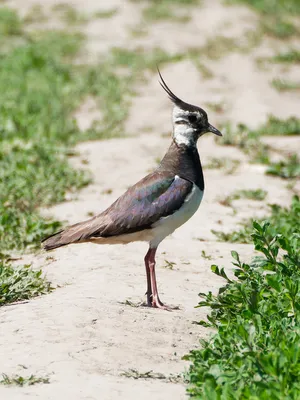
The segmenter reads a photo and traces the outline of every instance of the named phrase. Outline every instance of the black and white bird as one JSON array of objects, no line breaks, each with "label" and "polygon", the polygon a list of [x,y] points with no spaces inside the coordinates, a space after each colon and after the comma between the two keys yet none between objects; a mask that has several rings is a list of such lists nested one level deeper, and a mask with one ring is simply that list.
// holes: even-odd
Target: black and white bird
[{"label": "black and white bird", "polygon": [[201,108],[187,103],[178,98],[167,86],[159,71],[160,83],[174,105],[172,120],[173,124],[173,136],[171,145],[162,160],[158,168],[131,187],[108,208],[98,215],[90,219],[71,226],[49,237],[43,241],[44,249],[49,250],[75,243],[93,242],[99,244],[125,244],[136,241],[149,241],[149,249],[144,259],[146,268],[147,286],[147,306],[165,309],[171,309],[161,302],[158,294],[155,270],[155,256],[158,246],[162,240],[191,218],[200,205],[204,191],[204,179],[200,159],[196,145],[198,138],[208,131],[222,137],[221,132],[211,125],[208,121],[207,113]]}]

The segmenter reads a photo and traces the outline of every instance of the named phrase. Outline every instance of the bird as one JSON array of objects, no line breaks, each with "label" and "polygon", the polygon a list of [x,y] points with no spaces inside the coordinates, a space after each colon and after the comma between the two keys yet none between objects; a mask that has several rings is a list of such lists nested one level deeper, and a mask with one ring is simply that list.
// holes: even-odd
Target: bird
[{"label": "bird", "polygon": [[183,101],[170,90],[158,69],[160,84],[173,104],[172,122],[173,130],[171,144],[157,168],[131,187],[103,212],[89,219],[70,226],[50,236],[42,241],[44,249],[48,251],[67,245],[90,242],[98,244],[126,244],[137,241],[145,241],[149,243],[149,247],[144,259],[147,282],[147,306],[171,311],[172,307],[165,305],[160,299],[157,287],[155,267],[156,263],[155,258],[158,246],[163,240],[193,216],[197,210],[202,200],[204,192],[204,178],[196,141],[207,132],[222,136],[221,132],[209,123],[207,114],[204,109]]}]

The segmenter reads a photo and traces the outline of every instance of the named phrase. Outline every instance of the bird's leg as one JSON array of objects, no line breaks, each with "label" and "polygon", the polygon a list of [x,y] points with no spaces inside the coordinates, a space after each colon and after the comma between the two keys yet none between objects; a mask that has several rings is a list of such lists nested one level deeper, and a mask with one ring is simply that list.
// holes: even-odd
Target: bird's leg
[{"label": "bird's leg", "polygon": [[151,250],[149,247],[149,250],[146,255],[144,261],[145,259],[145,263],[147,282],[147,289],[146,293],[147,297],[147,304],[148,306],[152,306],[152,293],[151,280],[150,273],[149,260],[150,250]]},{"label": "bird's leg", "polygon": [[[155,308],[159,308],[163,309],[170,310],[170,308],[166,306],[160,301],[157,288],[155,269],[155,256],[157,248],[149,248],[145,258],[146,271],[147,275],[147,300],[148,306],[151,306]],[[150,286],[149,283],[149,277],[150,279]]]}]

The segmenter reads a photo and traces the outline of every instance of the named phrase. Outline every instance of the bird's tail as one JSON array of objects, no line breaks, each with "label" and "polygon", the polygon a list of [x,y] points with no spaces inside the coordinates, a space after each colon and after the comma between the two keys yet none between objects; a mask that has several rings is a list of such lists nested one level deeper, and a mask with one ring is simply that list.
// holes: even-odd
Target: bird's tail
[{"label": "bird's tail", "polygon": [[48,251],[60,247],[73,243],[83,242],[87,240],[94,233],[96,229],[95,224],[95,217],[91,219],[74,225],[73,225],[50,236],[42,240],[43,245],[44,249]]},{"label": "bird's tail", "polygon": [[64,232],[63,230],[62,230],[42,240],[42,244],[43,248],[47,251],[52,250],[56,248],[61,247],[70,243],[63,240]]}]

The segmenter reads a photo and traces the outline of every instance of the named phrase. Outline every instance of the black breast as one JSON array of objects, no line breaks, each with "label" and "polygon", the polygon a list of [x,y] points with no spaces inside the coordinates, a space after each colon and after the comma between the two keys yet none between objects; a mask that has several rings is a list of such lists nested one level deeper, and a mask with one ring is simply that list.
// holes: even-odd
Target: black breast
[{"label": "black breast", "polygon": [[173,141],[168,151],[161,162],[159,169],[170,171],[175,175],[177,175],[194,183],[198,186],[200,190],[204,191],[204,182],[203,173],[198,151],[195,145],[190,147],[183,145],[178,145]]}]

